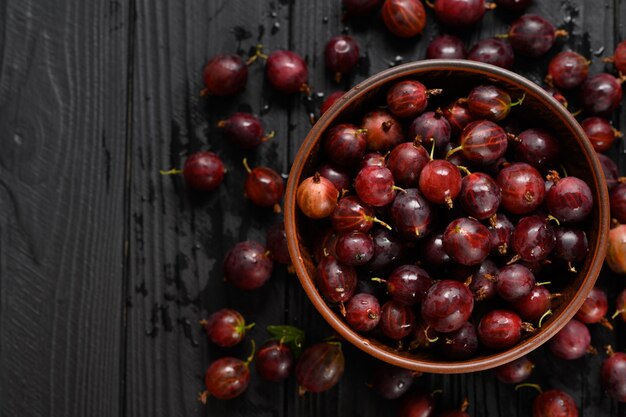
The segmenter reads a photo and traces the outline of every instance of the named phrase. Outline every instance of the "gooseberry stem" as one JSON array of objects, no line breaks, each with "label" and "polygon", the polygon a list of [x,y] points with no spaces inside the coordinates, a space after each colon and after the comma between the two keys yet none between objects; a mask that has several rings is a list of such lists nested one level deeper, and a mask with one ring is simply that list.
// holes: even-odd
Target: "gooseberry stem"
[{"label": "gooseberry stem", "polygon": [[541,388],[538,384],[527,383],[523,383],[515,386],[515,390],[517,390],[520,388],[524,388],[529,387],[527,388],[532,388],[536,389],[539,393],[543,393],[542,389]]},{"label": "gooseberry stem", "polygon": [[527,94],[523,93],[520,99],[519,99],[515,102],[514,102],[510,105],[511,107],[521,105],[523,102]]},{"label": "gooseberry stem", "polygon": [[445,159],[447,160],[453,154],[461,150],[462,150],[462,146],[458,146],[458,147],[451,149],[446,155]]},{"label": "gooseberry stem", "polygon": [[251,170],[248,164],[247,159],[248,158],[243,158],[243,161],[242,162],[244,167],[248,173],[251,173]]},{"label": "gooseberry stem", "polygon": [[255,53],[250,57],[249,58],[246,63],[248,66],[252,64],[258,59],[260,58],[264,60],[267,60],[268,56],[262,53],[263,46],[262,44],[258,44],[255,48],[256,48]]},{"label": "gooseberry stem", "polygon": [[551,309],[548,309],[541,317],[538,323],[538,328],[541,328],[543,323],[543,320],[547,317],[553,314]]},{"label": "gooseberry stem", "polygon": [[244,363],[247,366],[251,363],[253,359],[256,352],[256,344],[254,340],[251,340],[252,349],[251,353]]},{"label": "gooseberry stem", "polygon": [[275,137],[276,134],[273,130],[261,138],[261,142],[265,142]]},{"label": "gooseberry stem", "polygon": [[173,169],[169,170],[161,170],[158,172],[162,175],[179,175],[183,173],[183,171],[178,169]]}]

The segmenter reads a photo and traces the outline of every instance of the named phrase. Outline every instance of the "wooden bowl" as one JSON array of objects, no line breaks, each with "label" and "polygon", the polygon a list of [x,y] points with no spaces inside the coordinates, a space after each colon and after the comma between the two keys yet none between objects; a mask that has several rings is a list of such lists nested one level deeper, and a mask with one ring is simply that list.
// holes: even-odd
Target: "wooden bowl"
[{"label": "wooden bowl", "polygon": [[[374,75],[349,91],[330,108],[312,128],[298,152],[290,172],[285,198],[285,223],[290,255],[300,282],[315,307],[338,334],[359,348],[377,358],[394,365],[417,371],[435,373],[461,373],[485,370],[507,363],[529,353],[547,341],[573,317],[594,285],[602,266],[606,251],[610,217],[607,188],[601,167],[594,151],[580,126],[568,111],[540,87],[515,73],[490,65],[464,60],[425,60],[395,67]],[[384,102],[384,94],[394,82],[406,78],[419,80],[429,88],[442,88],[450,98],[465,97],[472,87],[482,84],[495,84],[507,90],[514,99],[525,93],[523,117],[528,117],[530,127],[547,126],[561,141],[561,159],[569,175],[579,176],[589,184],[594,197],[594,209],[585,227],[589,243],[589,253],[584,263],[563,290],[559,305],[540,329],[508,350],[483,354],[464,361],[445,360],[425,352],[415,353],[401,352],[383,343],[353,330],[336,311],[327,304],[319,293],[314,283],[315,266],[311,253],[311,238],[302,222],[310,222],[299,210],[296,203],[296,191],[299,184],[314,172],[320,160],[320,145],[325,132],[332,126],[345,121],[356,121],[376,103]]]}]

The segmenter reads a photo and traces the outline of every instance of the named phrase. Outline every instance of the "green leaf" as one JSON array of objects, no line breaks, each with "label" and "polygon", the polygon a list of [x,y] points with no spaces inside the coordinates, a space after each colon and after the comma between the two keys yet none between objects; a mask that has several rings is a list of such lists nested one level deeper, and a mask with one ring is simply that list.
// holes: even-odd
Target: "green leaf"
[{"label": "green leaf", "polygon": [[282,343],[286,344],[292,348],[295,356],[298,356],[302,350],[305,340],[305,335],[304,331],[294,326],[286,325],[267,325],[267,330],[274,340],[278,340]]}]

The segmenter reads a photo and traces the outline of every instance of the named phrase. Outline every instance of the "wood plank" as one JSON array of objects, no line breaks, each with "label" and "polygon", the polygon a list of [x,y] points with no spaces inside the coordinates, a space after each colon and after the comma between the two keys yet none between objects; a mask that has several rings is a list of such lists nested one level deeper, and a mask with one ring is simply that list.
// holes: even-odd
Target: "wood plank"
[{"label": "wood plank", "polygon": [[64,0],[49,2],[6,0],[1,9],[0,108],[0,254],[0,413],[4,416],[85,415],[94,416],[119,415],[122,354],[124,186],[125,173],[128,16],[127,4],[101,0],[86,2]]},{"label": "wood plank", "polygon": [[[261,2],[188,0],[176,2],[138,1],[134,123],[132,221],[133,237],[130,247],[132,260],[130,277],[132,305],[128,318],[129,329],[127,415],[134,416],[253,415],[282,415],[283,386],[261,382],[252,371],[252,384],[244,396],[234,401],[210,401],[206,407],[197,402],[198,393],[203,390],[203,376],[209,362],[225,355],[244,357],[250,352],[249,337],[239,348],[219,349],[209,345],[197,322],[211,312],[226,306],[240,310],[248,320],[257,322],[251,336],[260,344],[267,336],[264,326],[284,322],[285,281],[295,279],[286,275],[284,267],[277,267],[272,280],[261,290],[243,293],[222,281],[221,263],[226,251],[238,241],[249,239],[264,241],[265,227],[279,219],[269,211],[256,209],[242,197],[245,172],[241,164],[242,156],[247,156],[251,165],[267,165],[283,173],[288,171],[287,142],[289,101],[272,92],[264,81],[263,64],[251,66],[247,90],[238,97],[225,99],[200,97],[203,65],[216,53],[236,53],[247,55],[250,47],[262,42],[269,51],[288,47],[288,8],[280,2]],[[187,192],[180,178],[161,177],[158,170],[181,166],[187,154],[202,149],[209,149],[221,155],[228,169],[224,184],[214,192],[203,196]],[[276,130],[277,136],[254,152],[243,153],[226,142],[216,127],[217,121],[240,109],[261,114],[267,130]]]}]

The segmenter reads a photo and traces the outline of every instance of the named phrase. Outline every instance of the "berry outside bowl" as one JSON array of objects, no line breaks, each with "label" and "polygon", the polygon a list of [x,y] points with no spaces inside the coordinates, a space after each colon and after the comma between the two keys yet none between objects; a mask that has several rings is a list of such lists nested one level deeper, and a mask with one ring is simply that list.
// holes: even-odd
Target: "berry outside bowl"
[{"label": "berry outside bowl", "polygon": [[[318,311],[340,336],[372,356],[394,365],[413,370],[432,373],[462,373],[486,370],[507,363],[533,351],[551,338],[573,317],[594,285],[602,266],[607,248],[609,225],[609,209],[607,188],[600,164],[592,147],[579,124],[569,112],[539,86],[515,73],[490,65],[462,60],[424,60],[395,67],[379,73],[362,82],[344,95],[327,111],[312,128],[300,148],[290,172],[285,198],[285,223],[290,255],[297,275],[306,293]],[[466,96],[472,87],[483,84],[494,84],[507,90],[513,98],[525,95],[523,117],[531,122],[530,127],[548,127],[561,141],[561,160],[568,174],[580,177],[590,186],[594,200],[594,208],[585,227],[589,243],[588,257],[562,289],[558,305],[553,308],[553,314],[533,333],[508,350],[494,352],[484,351],[475,357],[460,361],[446,360],[426,352],[411,353],[397,350],[367,335],[352,330],[342,317],[337,307],[328,305],[318,291],[314,282],[316,271],[312,250],[312,229],[305,225],[311,221],[300,212],[296,203],[296,191],[300,183],[314,173],[322,158],[321,142],[327,129],[338,123],[351,121],[356,122],[371,108],[384,101],[384,95],[393,83],[405,79],[416,79],[430,88],[442,88],[449,99]]]}]

